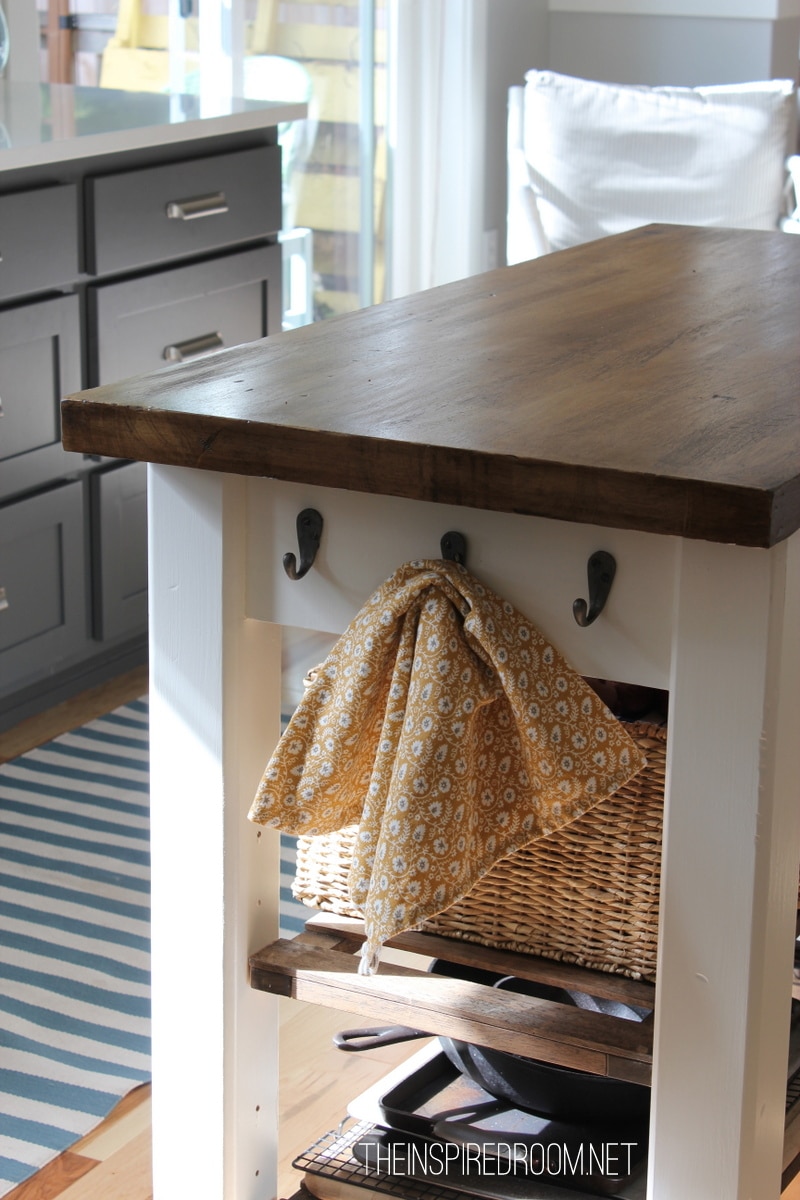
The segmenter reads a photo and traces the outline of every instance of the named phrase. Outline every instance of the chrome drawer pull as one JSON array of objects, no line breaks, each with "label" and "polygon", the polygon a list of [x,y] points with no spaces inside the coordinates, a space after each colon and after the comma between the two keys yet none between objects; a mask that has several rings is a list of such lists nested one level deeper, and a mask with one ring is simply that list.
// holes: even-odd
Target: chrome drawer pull
[{"label": "chrome drawer pull", "polygon": [[217,331],[166,346],[163,351],[163,358],[169,362],[181,362],[207,353],[214,350],[224,347],[224,341]]},{"label": "chrome drawer pull", "polygon": [[0,587],[0,611],[7,610],[9,606],[9,602],[7,598],[6,590],[4,587]]},{"label": "chrome drawer pull", "polygon": [[213,215],[227,213],[229,209],[225,194],[221,191],[196,197],[169,202],[166,206],[166,215],[170,219],[190,220]]}]

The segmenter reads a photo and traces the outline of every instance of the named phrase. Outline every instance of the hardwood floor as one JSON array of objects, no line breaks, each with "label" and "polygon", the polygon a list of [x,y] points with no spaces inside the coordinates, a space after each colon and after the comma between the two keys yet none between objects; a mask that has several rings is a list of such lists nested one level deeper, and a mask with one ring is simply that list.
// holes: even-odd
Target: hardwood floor
[{"label": "hardwood floor", "polygon": [[[332,1046],[332,1034],[354,1024],[354,1015],[280,999],[280,1073],[281,1107],[279,1142],[278,1197],[291,1197],[299,1185],[299,1174],[291,1167],[292,1159],[324,1133],[335,1128],[346,1113],[347,1102],[417,1050],[422,1043],[389,1047],[363,1055],[343,1055]],[[150,1102],[152,1089],[149,1083],[132,1091],[97,1129],[5,1197],[9,1200],[152,1200]],[[0,737],[0,762],[13,757],[147,692],[147,674],[144,667],[25,722]],[[800,1200],[800,1175],[783,1194],[782,1200]]]},{"label": "hardwood floor", "polygon": [[36,746],[91,720],[148,692],[148,672],[146,666],[142,666],[103,684],[81,693],[75,697],[22,722],[5,732],[0,732],[0,762],[19,756]]},{"label": "hardwood floor", "polygon": [[147,1084],[136,1089],[121,1101],[110,1116],[94,1131],[82,1139],[69,1151],[63,1153],[35,1175],[8,1194],[5,1200],[52,1200],[56,1197],[66,1200],[152,1200],[150,1142],[150,1101],[151,1085]]}]

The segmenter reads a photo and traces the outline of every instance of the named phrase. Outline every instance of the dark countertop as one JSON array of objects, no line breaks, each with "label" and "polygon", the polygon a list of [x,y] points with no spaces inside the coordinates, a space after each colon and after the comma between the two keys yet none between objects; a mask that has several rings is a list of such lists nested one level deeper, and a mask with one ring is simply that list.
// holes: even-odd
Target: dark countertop
[{"label": "dark countertop", "polygon": [[63,442],[71,450],[512,512],[752,546],[772,546],[800,527],[800,239],[777,233],[652,226],[391,302],[67,399],[63,406]]}]

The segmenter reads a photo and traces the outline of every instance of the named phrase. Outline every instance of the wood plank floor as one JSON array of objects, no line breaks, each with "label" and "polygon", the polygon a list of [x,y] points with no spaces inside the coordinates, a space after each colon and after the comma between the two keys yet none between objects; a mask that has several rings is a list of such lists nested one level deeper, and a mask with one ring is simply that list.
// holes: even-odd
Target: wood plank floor
[{"label": "wood plank floor", "polygon": [[5,732],[0,732],[0,762],[19,756],[36,746],[108,712],[114,708],[146,694],[148,689],[148,672],[146,666],[141,666],[110,681],[83,692],[77,696],[20,723]]},{"label": "wood plank floor", "polygon": [[[348,1100],[362,1091],[419,1048],[421,1043],[389,1047],[363,1055],[343,1055],[332,1046],[332,1034],[353,1024],[353,1015],[281,999],[280,1004],[280,1066],[281,1118],[279,1134],[278,1197],[290,1197],[297,1189],[299,1177],[291,1165],[293,1158],[343,1119]],[[97,1129],[26,1182],[10,1192],[5,1200],[152,1200],[150,1085],[143,1085],[129,1094]],[[147,692],[147,673],[143,667],[24,722],[0,736],[0,762],[15,756]],[[782,1200],[800,1200],[800,1175],[783,1194]]]}]

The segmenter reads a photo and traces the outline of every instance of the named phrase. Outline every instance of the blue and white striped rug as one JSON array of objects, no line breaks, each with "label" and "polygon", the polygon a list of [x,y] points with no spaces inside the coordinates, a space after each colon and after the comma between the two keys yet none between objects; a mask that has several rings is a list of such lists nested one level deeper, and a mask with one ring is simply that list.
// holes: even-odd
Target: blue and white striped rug
[{"label": "blue and white striped rug", "polygon": [[146,702],[136,701],[0,767],[0,1197],[95,1127],[130,1089],[150,1078],[148,736]]},{"label": "blue and white striped rug", "polygon": [[[149,847],[148,710],[146,700],[138,700],[5,764],[0,764],[0,1198],[92,1130],[128,1091],[150,1077],[149,967]],[[291,897],[295,839],[281,837],[281,936],[291,936],[300,930],[310,911]]]}]

